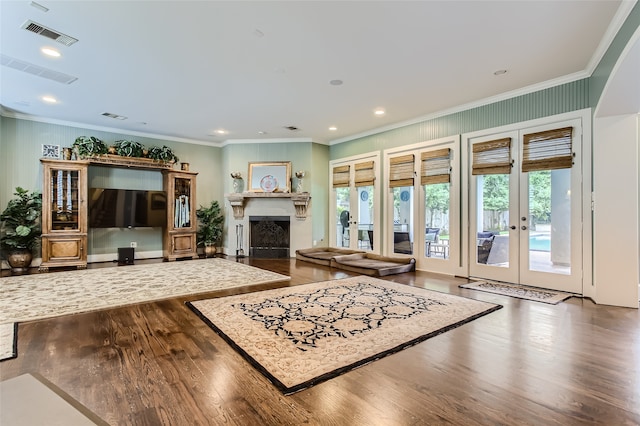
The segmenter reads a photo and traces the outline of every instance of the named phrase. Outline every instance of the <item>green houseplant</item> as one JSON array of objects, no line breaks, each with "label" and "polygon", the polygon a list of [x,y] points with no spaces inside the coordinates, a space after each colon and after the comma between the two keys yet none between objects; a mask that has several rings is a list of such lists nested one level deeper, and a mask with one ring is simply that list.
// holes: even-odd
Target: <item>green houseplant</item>
[{"label": "green houseplant", "polygon": [[140,143],[135,141],[127,140],[119,140],[114,143],[115,150],[117,155],[128,157],[143,157],[144,146]]},{"label": "green houseplant", "polygon": [[32,262],[33,252],[39,244],[41,232],[41,222],[42,200],[41,194],[35,191],[30,192],[18,186],[14,194],[16,198],[11,199],[0,216],[0,250],[14,271],[18,272],[26,270]]},{"label": "green houseplant", "polygon": [[72,147],[76,154],[77,158],[86,158],[107,153],[108,149],[107,145],[101,140],[93,136],[80,136],[75,139]]},{"label": "green houseplant", "polygon": [[196,216],[198,220],[197,241],[197,245],[204,245],[205,257],[212,257],[216,252],[216,246],[220,241],[222,236],[224,217],[221,212],[221,209],[217,201],[212,201],[208,207],[200,206],[196,211]]},{"label": "green houseplant", "polygon": [[179,158],[173,153],[172,149],[166,146],[158,147],[159,146],[154,146],[148,149],[148,157],[157,161],[167,163],[173,162],[175,163],[179,161]]}]

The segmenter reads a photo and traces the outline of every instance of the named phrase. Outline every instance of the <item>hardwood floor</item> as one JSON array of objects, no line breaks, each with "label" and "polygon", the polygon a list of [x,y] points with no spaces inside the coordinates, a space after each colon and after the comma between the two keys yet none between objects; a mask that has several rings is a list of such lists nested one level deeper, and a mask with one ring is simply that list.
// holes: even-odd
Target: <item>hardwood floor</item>
[{"label": "hardwood floor", "polygon": [[[574,298],[554,306],[458,288],[464,279],[419,272],[388,277],[392,281],[501,304],[505,308],[407,349],[290,396],[284,396],[184,305],[185,301],[238,293],[233,290],[20,324],[18,338],[18,358],[0,363],[0,377],[4,380],[25,373],[39,373],[112,425],[422,425],[426,424],[507,425],[640,424],[640,315],[638,310],[596,305],[587,299]],[[246,259],[242,262],[291,276],[291,281],[255,286],[243,292],[346,277],[354,274],[292,260]]]}]

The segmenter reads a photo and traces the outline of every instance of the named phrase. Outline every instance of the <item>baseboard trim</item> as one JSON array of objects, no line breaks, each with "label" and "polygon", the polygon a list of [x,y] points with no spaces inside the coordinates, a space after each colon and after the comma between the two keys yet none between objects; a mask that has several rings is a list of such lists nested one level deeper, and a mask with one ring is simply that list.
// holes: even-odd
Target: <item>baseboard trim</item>
[{"label": "baseboard trim", "polygon": [[[118,257],[117,251],[113,253],[99,254],[87,256],[87,263],[95,263],[117,261]],[[142,252],[135,250],[135,260],[150,259],[159,258],[163,256],[163,250],[147,251]]]}]

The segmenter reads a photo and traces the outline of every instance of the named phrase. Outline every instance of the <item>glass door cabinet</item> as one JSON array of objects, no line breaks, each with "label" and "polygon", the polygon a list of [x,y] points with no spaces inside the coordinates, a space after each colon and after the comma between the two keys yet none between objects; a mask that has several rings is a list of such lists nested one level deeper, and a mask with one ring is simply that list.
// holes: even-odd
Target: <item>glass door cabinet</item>
[{"label": "glass door cabinet", "polygon": [[181,258],[198,258],[196,238],[197,225],[196,212],[196,172],[184,171],[163,171],[163,185],[167,193],[168,204],[167,209],[167,225],[164,233],[163,254],[165,260],[172,261]]},{"label": "glass door cabinet", "polygon": [[87,267],[87,210],[86,206],[88,161],[64,161],[45,159],[41,159],[43,166],[43,181],[42,228],[42,263],[39,270],[46,271],[51,267],[76,266],[79,270]]}]

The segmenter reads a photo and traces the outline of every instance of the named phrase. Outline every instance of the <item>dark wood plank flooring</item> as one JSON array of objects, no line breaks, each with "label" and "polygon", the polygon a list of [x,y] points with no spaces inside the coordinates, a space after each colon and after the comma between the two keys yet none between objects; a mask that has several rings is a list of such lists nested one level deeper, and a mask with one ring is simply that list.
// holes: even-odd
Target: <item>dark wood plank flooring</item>
[{"label": "dark wood plank flooring", "polygon": [[112,425],[400,425],[451,424],[464,425],[571,425],[575,424],[640,425],[640,316],[638,310],[596,305],[588,299],[573,298],[558,305],[549,305],[457,288],[467,280],[422,272],[390,276],[388,280],[505,305],[501,310],[304,391],[285,397],[185,306],[184,301],[346,277],[353,274],[293,260],[262,260],[245,258],[243,262],[291,276],[291,281],[188,297],[20,324],[18,338],[18,359],[0,362],[0,377],[4,380],[25,373],[39,373]]}]

